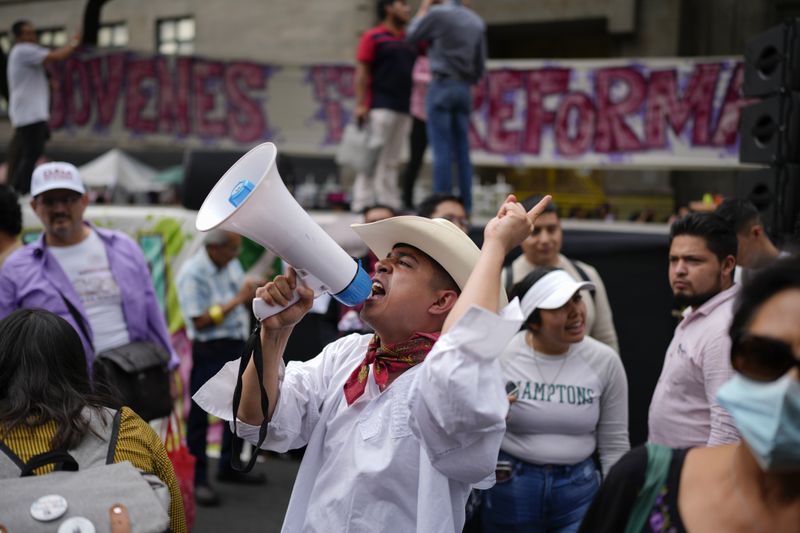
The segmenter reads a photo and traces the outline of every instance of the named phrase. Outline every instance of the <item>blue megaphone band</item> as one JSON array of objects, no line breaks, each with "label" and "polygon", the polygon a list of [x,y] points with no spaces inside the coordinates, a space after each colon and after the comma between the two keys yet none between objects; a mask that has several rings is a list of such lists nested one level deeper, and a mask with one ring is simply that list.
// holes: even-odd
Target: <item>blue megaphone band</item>
[{"label": "blue megaphone band", "polygon": [[249,195],[255,187],[253,183],[246,179],[242,179],[235,185],[230,194],[229,201],[234,207],[238,207]]},{"label": "blue megaphone band", "polygon": [[370,277],[361,266],[361,262],[359,260],[357,271],[353,279],[346,288],[333,296],[340,302],[345,305],[351,307],[359,304],[365,301],[370,295],[372,283]]}]

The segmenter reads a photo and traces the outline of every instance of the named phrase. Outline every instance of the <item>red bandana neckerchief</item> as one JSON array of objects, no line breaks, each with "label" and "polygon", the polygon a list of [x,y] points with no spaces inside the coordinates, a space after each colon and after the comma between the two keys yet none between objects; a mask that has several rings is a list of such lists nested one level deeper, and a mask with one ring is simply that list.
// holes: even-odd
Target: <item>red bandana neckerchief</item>
[{"label": "red bandana neckerchief", "polygon": [[349,406],[365,392],[370,364],[373,368],[376,383],[382,387],[388,383],[389,373],[407,370],[423,361],[441,334],[437,333],[415,333],[408,340],[392,345],[382,345],[379,336],[375,334],[369,344],[365,358],[351,374],[344,386],[344,393]]}]

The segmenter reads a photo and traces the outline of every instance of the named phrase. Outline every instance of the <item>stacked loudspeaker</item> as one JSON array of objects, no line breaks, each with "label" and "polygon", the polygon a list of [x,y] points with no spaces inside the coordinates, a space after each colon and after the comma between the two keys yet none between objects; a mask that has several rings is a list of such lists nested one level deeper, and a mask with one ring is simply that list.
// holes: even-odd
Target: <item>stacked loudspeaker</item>
[{"label": "stacked loudspeaker", "polygon": [[744,174],[738,179],[737,196],[751,200],[761,212],[763,221],[772,235],[785,236],[794,232],[800,209],[800,18],[772,28],[747,42],[745,54],[744,96],[755,102],[743,109],[740,127],[740,162],[765,165],[764,169]]}]

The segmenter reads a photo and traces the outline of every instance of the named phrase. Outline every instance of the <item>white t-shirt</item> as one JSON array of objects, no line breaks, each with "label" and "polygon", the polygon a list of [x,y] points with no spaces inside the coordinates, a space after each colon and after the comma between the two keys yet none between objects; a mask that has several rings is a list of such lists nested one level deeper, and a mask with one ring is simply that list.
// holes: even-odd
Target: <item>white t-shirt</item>
[{"label": "white t-shirt", "polygon": [[565,354],[557,356],[544,355],[536,352],[525,342],[526,331],[517,334],[506,348],[500,359],[504,378],[518,384],[517,400],[510,408],[506,434],[502,446],[503,451],[529,463],[569,465],[581,462],[598,449],[604,473],[629,449],[627,387],[626,375],[619,356],[608,346],[588,336],[578,343],[572,344]]},{"label": "white t-shirt", "polygon": [[9,90],[9,115],[12,125],[16,128],[49,119],[49,87],[43,63],[50,50],[45,47],[32,43],[17,43],[12,48],[8,57],[7,71]]},{"label": "white t-shirt", "polygon": [[92,330],[94,347],[96,353],[129,343],[129,336],[123,310],[120,290],[111,272],[105,247],[96,232],[91,231],[89,237],[76,245],[63,247],[50,246],[48,249],[58,261],[81,299]]}]

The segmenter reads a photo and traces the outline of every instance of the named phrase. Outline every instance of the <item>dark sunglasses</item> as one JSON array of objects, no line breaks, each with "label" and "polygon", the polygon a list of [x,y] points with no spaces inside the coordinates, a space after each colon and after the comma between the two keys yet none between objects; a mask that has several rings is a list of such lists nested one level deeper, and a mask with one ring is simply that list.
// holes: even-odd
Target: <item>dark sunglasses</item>
[{"label": "dark sunglasses", "polygon": [[53,207],[59,204],[72,205],[76,203],[82,196],[81,194],[77,193],[68,194],[55,196],[41,196],[36,198],[37,202],[47,207]]},{"label": "dark sunglasses", "polygon": [[731,350],[731,358],[738,371],[746,377],[759,381],[768,382],[777,380],[794,367],[800,368],[800,359],[796,358],[790,345],[777,339],[754,335],[744,334],[733,339]]}]

